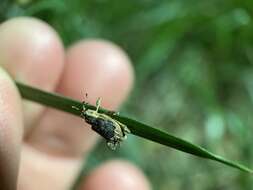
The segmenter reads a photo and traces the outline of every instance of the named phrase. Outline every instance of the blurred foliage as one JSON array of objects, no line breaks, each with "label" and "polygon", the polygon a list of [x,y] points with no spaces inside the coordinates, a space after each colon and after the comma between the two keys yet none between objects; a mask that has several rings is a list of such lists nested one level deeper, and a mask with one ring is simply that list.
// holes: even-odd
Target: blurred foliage
[{"label": "blurred foliage", "polygon": [[[240,160],[245,164],[253,166],[253,133],[252,129],[253,117],[253,20],[253,0],[213,0],[209,1],[193,0],[130,0],[126,1],[108,0],[19,0],[15,1],[1,0],[0,11],[0,20],[3,21],[14,16],[26,15],[37,17],[44,20],[54,27],[63,39],[66,46],[82,38],[102,38],[113,41],[124,49],[129,55],[133,62],[136,73],[136,85],[132,94],[122,111],[139,120],[165,129],[174,134],[234,160]],[[108,151],[104,143],[99,143],[90,156],[82,174],[86,175],[90,169],[104,161],[116,157],[130,160],[143,169],[155,189],[162,190],[172,189],[177,190],[227,190],[251,190],[253,185],[251,178],[243,173],[216,163],[199,159],[141,139],[132,137],[116,152]]]}]

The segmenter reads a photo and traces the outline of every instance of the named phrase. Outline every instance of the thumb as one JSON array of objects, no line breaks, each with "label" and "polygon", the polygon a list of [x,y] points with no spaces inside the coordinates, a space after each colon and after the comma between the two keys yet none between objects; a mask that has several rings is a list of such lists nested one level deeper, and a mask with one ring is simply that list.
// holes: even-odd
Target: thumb
[{"label": "thumb", "polygon": [[0,67],[0,127],[0,185],[1,189],[10,190],[16,189],[16,185],[20,156],[21,145],[23,129],[23,122],[21,108],[21,100],[14,83],[5,71]]}]

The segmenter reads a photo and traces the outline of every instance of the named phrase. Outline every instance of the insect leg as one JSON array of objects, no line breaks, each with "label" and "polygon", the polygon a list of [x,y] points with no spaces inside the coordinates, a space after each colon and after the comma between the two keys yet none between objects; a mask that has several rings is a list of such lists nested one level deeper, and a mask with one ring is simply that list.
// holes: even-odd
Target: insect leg
[{"label": "insect leg", "polygon": [[101,98],[98,98],[96,102],[96,111],[97,113],[100,106],[101,102]]},{"label": "insect leg", "polygon": [[74,109],[80,111],[80,109],[76,106],[70,106]]},{"label": "insect leg", "polygon": [[120,143],[116,141],[107,141],[107,146],[112,150],[116,150],[117,147],[120,146]]}]

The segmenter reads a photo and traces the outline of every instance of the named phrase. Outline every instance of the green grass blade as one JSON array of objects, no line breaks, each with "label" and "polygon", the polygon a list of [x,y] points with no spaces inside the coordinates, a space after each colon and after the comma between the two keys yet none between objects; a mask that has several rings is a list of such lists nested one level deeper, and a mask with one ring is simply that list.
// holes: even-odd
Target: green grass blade
[{"label": "green grass blade", "polygon": [[214,154],[203,148],[199,146],[193,144],[177,137],[171,135],[166,132],[163,131],[156,128],[151,127],[147,125],[131,119],[120,116],[115,116],[117,120],[127,125],[128,127],[131,131],[131,133],[136,135],[137,136],[142,137],[161,144],[168,146],[187,153],[204,158],[214,160],[241,170],[246,172],[253,173],[253,171],[250,169],[242,165],[226,159],[218,155]]},{"label": "green grass blade", "polygon": [[[193,144],[177,137],[171,135],[163,131],[156,128],[151,127],[138,121],[121,116],[117,115],[111,115],[111,111],[103,109],[99,109],[99,111],[104,113],[109,114],[114,118],[126,125],[127,125],[131,132],[133,134],[140,137],[165,145],[190,154],[204,158],[213,160],[241,170],[252,174],[253,171],[247,167],[242,165],[226,159],[222,157],[212,153],[205,149],[199,146]],[[16,82],[16,84],[20,92],[21,96],[25,99],[32,101],[66,112],[73,114],[79,117],[81,112],[71,106],[74,106],[82,110],[82,102],[77,101],[60,95],[47,92]],[[95,106],[87,104],[86,107],[90,109],[95,109]]]}]

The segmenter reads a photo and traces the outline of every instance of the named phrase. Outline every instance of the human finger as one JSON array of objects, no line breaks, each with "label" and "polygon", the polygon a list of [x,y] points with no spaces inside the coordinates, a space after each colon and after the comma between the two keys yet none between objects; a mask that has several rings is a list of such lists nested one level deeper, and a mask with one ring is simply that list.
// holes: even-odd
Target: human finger
[{"label": "human finger", "polygon": [[[19,81],[48,91],[53,91],[58,82],[63,66],[64,53],[62,44],[54,30],[44,22],[34,18],[24,17],[18,17],[6,21],[0,25],[0,65],[5,68],[12,77]],[[24,120],[26,129],[32,127],[38,119],[43,110],[43,107],[25,100],[24,107]]]},{"label": "human finger", "polygon": [[[94,104],[98,97],[102,97],[102,106],[103,106],[109,109],[115,109],[121,104],[128,94],[131,88],[133,81],[133,72],[128,58],[118,47],[108,42],[96,40],[88,40],[77,43],[67,51],[65,69],[58,87],[56,91],[62,94],[83,101],[85,93],[88,93],[88,97],[87,101]],[[48,109],[41,120],[39,125],[33,132],[33,133],[29,139],[29,141],[33,146],[49,153],[73,157],[80,157],[94,145],[97,136],[83,120],[74,116],[51,109]]]},{"label": "human finger", "polygon": [[150,185],[147,179],[139,169],[135,166],[125,161],[119,160],[114,160],[103,164],[91,172],[83,181],[80,187],[80,190],[112,190],[110,189],[117,190],[150,190]]},{"label": "human finger", "polygon": [[21,100],[18,92],[13,82],[6,72],[0,67],[0,128],[0,185],[1,189],[10,190],[16,189],[16,185],[20,156],[21,145],[23,129],[23,121],[21,107]]}]

